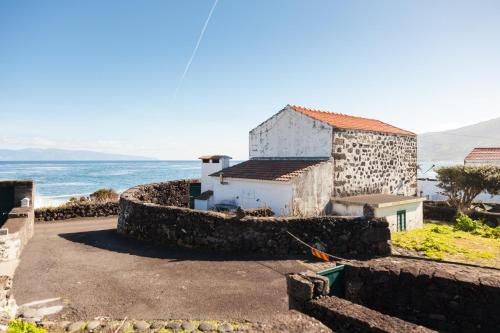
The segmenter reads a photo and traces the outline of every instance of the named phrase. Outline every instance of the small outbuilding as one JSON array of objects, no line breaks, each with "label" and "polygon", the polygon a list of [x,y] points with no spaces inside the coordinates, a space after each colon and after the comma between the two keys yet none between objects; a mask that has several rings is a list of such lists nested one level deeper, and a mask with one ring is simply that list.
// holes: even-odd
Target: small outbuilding
[{"label": "small outbuilding", "polygon": [[424,198],[412,196],[401,196],[386,194],[372,194],[370,195],[365,195],[351,196],[339,198],[333,198],[333,208],[334,212],[340,215],[351,216],[371,215],[375,217],[385,217],[389,224],[390,231],[406,231],[423,227],[423,206]]}]

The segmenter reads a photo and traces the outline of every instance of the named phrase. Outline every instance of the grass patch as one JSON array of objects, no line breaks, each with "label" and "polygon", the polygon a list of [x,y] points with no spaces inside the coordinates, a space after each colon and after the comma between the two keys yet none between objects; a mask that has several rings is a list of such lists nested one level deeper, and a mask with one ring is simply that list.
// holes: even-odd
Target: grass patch
[{"label": "grass patch", "polygon": [[7,329],[6,333],[47,333],[47,329],[37,327],[36,324],[23,321],[19,320],[13,320],[8,323]]},{"label": "grass patch", "polygon": [[419,229],[403,232],[392,233],[392,245],[405,249],[418,252],[418,254],[434,259],[456,261],[496,267],[500,267],[500,239],[488,233],[461,230],[454,224],[432,221],[425,221],[423,229]]}]

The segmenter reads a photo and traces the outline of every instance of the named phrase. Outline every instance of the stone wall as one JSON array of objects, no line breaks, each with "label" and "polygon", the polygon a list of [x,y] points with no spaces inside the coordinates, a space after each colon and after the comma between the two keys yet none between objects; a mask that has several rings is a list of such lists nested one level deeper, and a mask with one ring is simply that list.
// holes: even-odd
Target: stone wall
[{"label": "stone wall", "polygon": [[[334,160],[334,195],[339,197],[362,194],[385,193],[401,194],[411,196],[417,194],[417,141],[415,137],[384,133],[379,133],[350,130],[334,130],[332,152]],[[396,192],[402,181],[403,186]]]},{"label": "stone wall", "polygon": [[148,184],[147,186],[138,186],[128,190],[126,196],[132,196],[139,200],[139,201],[167,206],[189,207],[190,184],[193,183],[199,184],[199,180],[193,179],[181,180],[159,183]]},{"label": "stone wall", "polygon": [[324,297],[313,300],[308,303],[306,309],[307,314],[319,320],[327,326],[337,332],[362,333],[379,333],[383,332],[392,333],[410,332],[417,333],[430,333],[435,331],[406,321],[399,318],[383,314],[368,308],[334,296]]},{"label": "stone wall", "polygon": [[270,208],[264,207],[260,208],[249,208],[243,209],[243,213],[247,216],[260,217],[270,217],[275,215],[273,211]]},{"label": "stone wall", "polygon": [[492,227],[496,227],[500,225],[500,213],[481,211],[473,211],[468,215],[472,218],[476,220],[480,219],[484,221],[490,226]]},{"label": "stone wall", "polygon": [[[34,185],[32,181],[0,181],[0,187],[8,188],[8,191],[13,194],[12,201],[8,206],[12,207],[6,216],[7,218],[0,227],[0,326],[6,324],[10,318],[16,314],[17,306],[14,298],[11,293],[12,282],[13,274],[22,251],[24,247],[32,236],[34,232],[34,211],[32,206],[34,197]],[[22,198],[30,199],[30,207],[20,207]]]},{"label": "stone wall", "polygon": [[[425,201],[423,207],[424,219],[436,220],[450,222],[454,222],[456,217],[457,212],[456,209],[450,206],[444,201]],[[500,212],[498,212],[500,205],[492,204],[487,204],[494,207],[489,211],[481,211],[473,210],[468,213],[470,217],[476,220],[481,219],[485,221],[489,225],[492,227],[500,226]]]},{"label": "stone wall", "polygon": [[12,209],[7,220],[0,230],[0,261],[6,261],[15,260],[19,258],[22,250],[34,233],[33,210],[29,207],[25,208],[17,207]]},{"label": "stone wall", "polygon": [[0,275],[0,325],[6,325],[11,318],[15,314],[17,307],[16,303],[11,293],[12,283],[13,279],[12,276],[6,275]]},{"label": "stone wall", "polygon": [[358,304],[333,296],[328,296],[329,292],[329,283],[328,278],[318,275],[313,272],[294,273],[287,275],[287,289],[289,297],[289,308],[298,310],[311,316],[320,321],[335,332],[370,333],[378,333],[385,332],[389,333],[410,332],[436,332],[424,327],[379,312]]},{"label": "stone wall", "polygon": [[331,216],[304,218],[282,217],[248,217],[240,218],[210,211],[201,211],[182,207],[161,205],[155,202],[166,202],[186,206],[186,195],[189,191],[189,181],[175,181],[135,187],[123,193],[120,198],[120,211],[118,223],[118,232],[139,239],[170,245],[213,249],[225,251],[280,254],[297,253],[307,253],[309,250],[295,241],[287,232],[287,230],[305,241],[331,253],[344,256],[363,256],[368,257],[390,254],[389,238],[391,237],[386,220],[354,217],[339,217]]},{"label": "stone wall", "polygon": [[500,271],[497,270],[411,259],[396,259],[390,258],[376,259],[365,262],[350,262],[345,264],[346,299],[381,312],[441,331],[452,332],[497,332],[500,325],[500,318],[498,314],[498,306],[500,302]]},{"label": "stone wall", "polygon": [[[34,186],[32,181],[4,181],[0,182],[0,186],[10,188],[14,195],[13,197],[12,208],[8,213],[7,218],[4,223],[0,227],[0,262],[5,261],[9,261],[18,259],[24,246],[32,236],[34,231],[34,214],[32,205],[34,196],[33,197]],[[20,207],[22,198],[30,198],[30,207]]]},{"label": "stone wall", "polygon": [[35,217],[37,221],[46,221],[63,220],[80,217],[101,217],[118,215],[119,207],[118,202],[109,202],[105,203],[82,203],[57,207],[40,208],[35,210]]},{"label": "stone wall", "polygon": [[454,208],[449,206],[446,202],[438,201],[425,201],[423,205],[423,211],[424,219],[429,219],[433,220],[446,221],[448,222],[453,221],[457,212]]}]

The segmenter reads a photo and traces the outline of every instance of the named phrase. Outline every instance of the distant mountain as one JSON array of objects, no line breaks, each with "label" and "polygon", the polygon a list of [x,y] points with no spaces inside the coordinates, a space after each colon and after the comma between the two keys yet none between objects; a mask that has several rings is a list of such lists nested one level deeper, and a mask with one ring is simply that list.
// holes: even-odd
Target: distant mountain
[{"label": "distant mountain", "polygon": [[500,147],[500,118],[496,118],[491,120],[478,123],[473,125],[462,127],[457,129],[439,132],[431,132],[418,135],[418,161],[462,161],[471,150],[476,147]]},{"label": "distant mountain", "polygon": [[44,149],[28,148],[26,149],[13,150],[9,149],[0,149],[0,161],[53,161],[57,160],[61,161],[104,160],[152,160],[152,158],[137,156],[105,153],[83,150]]}]

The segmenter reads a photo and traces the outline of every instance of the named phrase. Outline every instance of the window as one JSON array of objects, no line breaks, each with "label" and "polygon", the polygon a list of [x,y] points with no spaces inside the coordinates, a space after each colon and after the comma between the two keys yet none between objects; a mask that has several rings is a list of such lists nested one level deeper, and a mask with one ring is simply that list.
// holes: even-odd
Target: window
[{"label": "window", "polygon": [[219,159],[212,159],[212,163],[219,163]]},{"label": "window", "polygon": [[208,163],[211,161],[208,159],[202,159],[202,162],[204,163]]},{"label": "window", "polygon": [[401,211],[397,211],[397,231],[406,231],[406,210],[399,210]]}]

